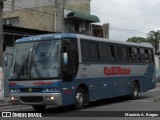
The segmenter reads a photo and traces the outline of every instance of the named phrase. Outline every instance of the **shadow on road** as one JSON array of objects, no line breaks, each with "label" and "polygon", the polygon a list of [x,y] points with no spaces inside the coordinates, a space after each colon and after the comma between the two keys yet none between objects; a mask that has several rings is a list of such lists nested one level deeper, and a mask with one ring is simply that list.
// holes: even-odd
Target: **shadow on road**
[{"label": "shadow on road", "polygon": [[[74,109],[73,105],[69,106],[59,107],[50,107],[46,109],[43,111],[36,111],[34,110],[29,112],[40,112],[44,115],[43,116],[51,117],[55,116],[53,117],[75,117],[83,115],[81,116],[83,116],[87,114],[88,112],[88,110],[87,109],[90,108],[98,107],[108,105],[120,103],[130,101],[127,96],[123,96],[125,97],[117,97],[104,99],[88,103],[90,104],[86,106],[82,111],[76,110]],[[151,98],[148,96],[141,96],[137,99],[139,100],[142,100],[147,98]],[[94,111],[89,111],[91,112],[92,112]],[[95,110],[94,113],[96,112]],[[86,111],[85,110],[86,108]]]}]

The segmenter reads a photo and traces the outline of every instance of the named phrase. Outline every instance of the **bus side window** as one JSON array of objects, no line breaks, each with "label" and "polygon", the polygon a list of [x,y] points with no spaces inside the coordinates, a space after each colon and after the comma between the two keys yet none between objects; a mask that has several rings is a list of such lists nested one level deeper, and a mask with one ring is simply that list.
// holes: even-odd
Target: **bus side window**
[{"label": "bus side window", "polygon": [[132,50],[130,46],[128,51],[129,53],[128,57],[129,55],[129,60],[131,63],[133,59],[132,56]]},{"label": "bus side window", "polygon": [[138,47],[137,50],[138,54],[137,52],[138,62],[140,62],[140,51]]},{"label": "bus side window", "polygon": [[110,55],[111,61],[115,61],[115,57],[114,46],[112,45],[110,45],[109,50],[110,48],[109,52],[110,50]]},{"label": "bus side window", "polygon": [[117,61],[121,61],[122,62],[127,61],[128,57],[127,54],[127,50],[125,46],[117,45],[115,46],[116,52],[116,59]]},{"label": "bus side window", "polygon": [[148,62],[149,62],[149,56],[148,49],[145,49],[145,61]]},{"label": "bus side window", "polygon": [[132,57],[134,62],[140,62],[139,49],[135,47],[133,47],[132,50]]},{"label": "bus side window", "polygon": [[143,48],[140,48],[140,58],[141,62],[146,62],[145,51]]},{"label": "bus side window", "polygon": [[153,52],[150,48],[148,51],[149,57],[149,62],[153,62]]}]

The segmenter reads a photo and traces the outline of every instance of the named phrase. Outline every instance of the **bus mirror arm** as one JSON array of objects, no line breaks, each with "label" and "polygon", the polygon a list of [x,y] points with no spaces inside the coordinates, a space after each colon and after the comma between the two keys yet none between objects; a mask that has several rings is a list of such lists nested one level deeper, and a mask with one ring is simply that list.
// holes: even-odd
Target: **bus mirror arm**
[{"label": "bus mirror arm", "polygon": [[68,56],[67,52],[63,52],[65,53],[62,53],[62,58],[63,62],[62,60],[63,64],[63,65],[67,65],[68,63]]}]

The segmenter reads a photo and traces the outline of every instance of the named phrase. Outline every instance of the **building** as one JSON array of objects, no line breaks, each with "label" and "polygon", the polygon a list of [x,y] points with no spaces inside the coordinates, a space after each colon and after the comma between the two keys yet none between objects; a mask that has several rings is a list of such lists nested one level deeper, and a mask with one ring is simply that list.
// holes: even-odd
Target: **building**
[{"label": "building", "polygon": [[4,17],[3,15],[5,25],[9,25],[14,26],[26,28],[54,32],[69,32],[83,34],[90,35],[92,34],[91,27],[91,23],[101,22],[97,16],[93,15],[90,14],[90,0],[30,0],[32,2],[29,2],[29,0],[7,0],[4,4]]}]

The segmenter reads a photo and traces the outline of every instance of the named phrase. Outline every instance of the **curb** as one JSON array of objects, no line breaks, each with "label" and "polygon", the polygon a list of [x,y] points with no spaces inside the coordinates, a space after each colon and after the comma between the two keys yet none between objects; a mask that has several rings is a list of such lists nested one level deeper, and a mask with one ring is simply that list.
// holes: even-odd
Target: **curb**
[{"label": "curb", "polygon": [[4,101],[0,101],[0,107],[4,106],[8,106],[13,105],[9,102],[11,101],[6,102]]},{"label": "curb", "polygon": [[5,103],[7,104],[0,104],[0,107],[7,106],[11,106],[13,104],[9,103]]}]

